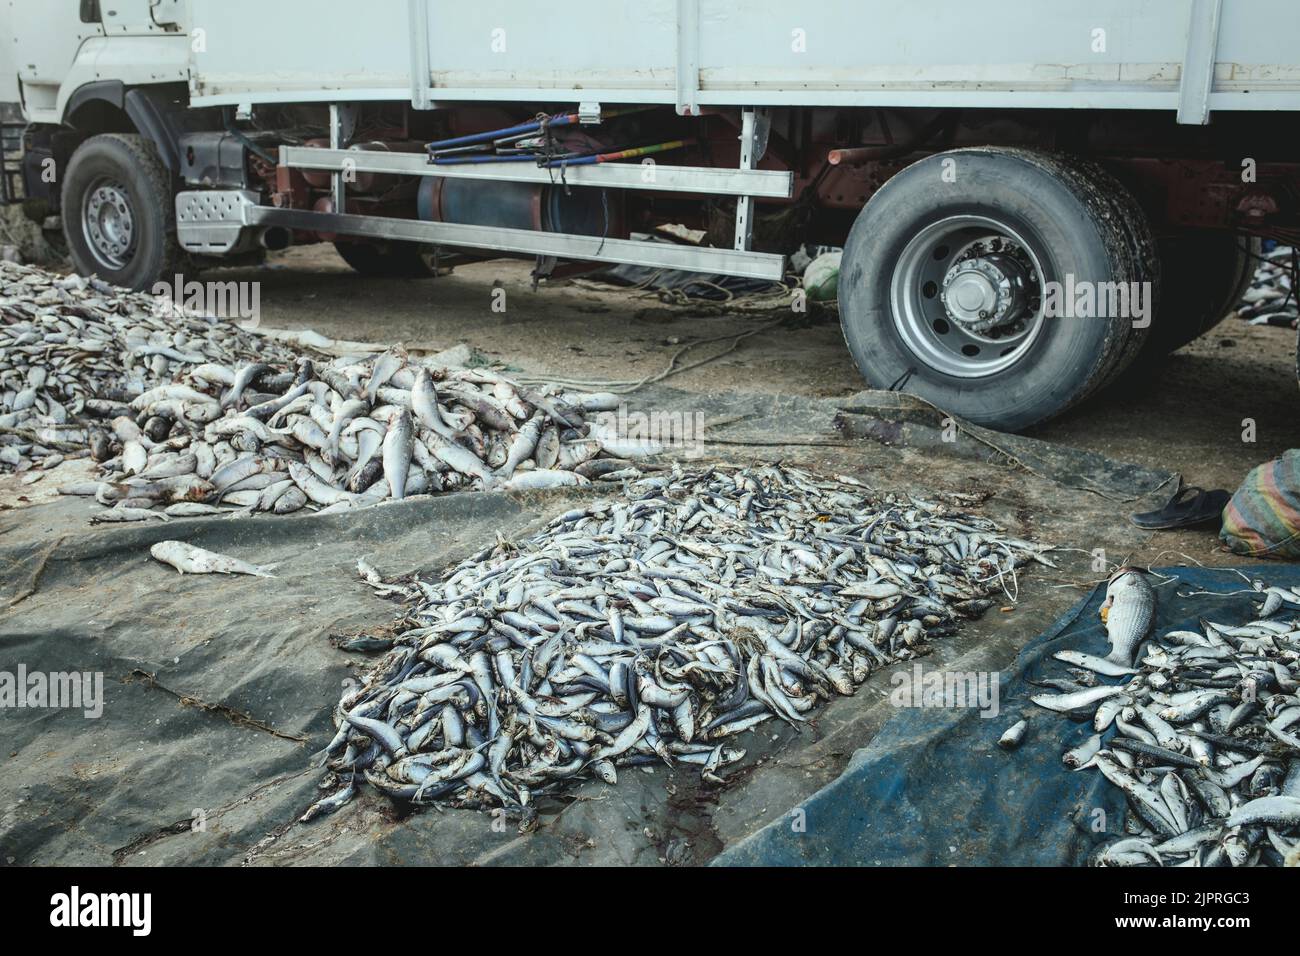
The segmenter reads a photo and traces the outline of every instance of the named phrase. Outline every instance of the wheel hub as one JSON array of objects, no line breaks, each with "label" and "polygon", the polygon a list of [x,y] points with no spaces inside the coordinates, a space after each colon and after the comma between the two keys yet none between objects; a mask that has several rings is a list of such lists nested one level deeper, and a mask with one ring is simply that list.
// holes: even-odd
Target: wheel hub
[{"label": "wheel hub", "polygon": [[135,235],[133,209],[128,191],[121,183],[103,179],[93,183],[85,196],[82,214],[83,231],[87,244],[97,260],[109,269],[118,270],[125,268],[134,251]]},{"label": "wheel hub", "polygon": [[988,216],[964,214],[941,219],[920,229],[899,253],[890,281],[890,310],[893,324],[904,346],[920,361],[940,373],[957,378],[976,378],[998,374],[1023,359],[1043,329],[1042,299],[1045,277],[1037,251],[1009,224]]},{"label": "wheel hub", "polygon": [[964,259],[955,263],[944,276],[940,298],[950,318],[968,331],[977,334],[983,334],[1013,322],[1022,315],[1028,302],[1030,286],[1028,270],[1014,256],[1007,253],[995,252]]}]

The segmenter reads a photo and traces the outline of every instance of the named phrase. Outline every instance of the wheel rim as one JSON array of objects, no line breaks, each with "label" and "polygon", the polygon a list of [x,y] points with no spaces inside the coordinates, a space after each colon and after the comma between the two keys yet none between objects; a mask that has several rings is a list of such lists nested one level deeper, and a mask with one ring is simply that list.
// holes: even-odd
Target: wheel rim
[{"label": "wheel rim", "polygon": [[134,213],[129,192],[121,182],[102,176],[93,182],[84,195],[81,216],[83,236],[90,251],[100,266],[115,271],[123,270],[134,255],[136,240]]},{"label": "wheel rim", "polygon": [[901,340],[920,361],[941,373],[960,378],[976,378],[996,374],[1022,360],[1043,329],[1044,317],[1042,305],[1044,274],[1038,252],[1007,224],[985,216],[952,216],[925,227],[906,245],[895,266],[890,286],[892,321]]}]

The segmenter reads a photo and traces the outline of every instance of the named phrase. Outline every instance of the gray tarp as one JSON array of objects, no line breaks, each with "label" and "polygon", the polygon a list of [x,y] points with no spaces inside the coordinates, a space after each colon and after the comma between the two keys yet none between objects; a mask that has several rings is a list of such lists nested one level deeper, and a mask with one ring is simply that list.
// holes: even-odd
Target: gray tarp
[{"label": "gray tarp", "polygon": [[[0,710],[5,752],[0,841],[7,862],[110,863],[138,853],[141,862],[231,862],[310,802],[319,772],[306,773],[309,754],[333,733],[328,714],[343,678],[365,659],[336,650],[328,636],[391,621],[397,609],[359,581],[354,564],[363,555],[388,575],[445,564],[478,549],[498,532],[510,536],[570,502],[562,495],[533,500],[495,494],[449,496],[330,516],[189,520],[90,528],[86,520],[98,507],[79,499],[0,515],[0,560],[5,568],[1,606],[0,645],[4,670],[103,672],[106,704],[98,720],[70,710]],[[174,537],[263,564],[278,563],[277,578],[184,576],[148,557],[150,543]],[[208,829],[169,840],[155,840],[175,828],[187,830],[197,811]]]},{"label": "gray tarp", "polygon": [[[512,824],[469,810],[407,812],[368,792],[337,815],[305,826],[292,822],[320,793],[308,758],[334,734],[330,714],[342,679],[367,659],[334,648],[329,637],[391,623],[399,608],[358,581],[354,563],[363,555],[387,575],[436,570],[492,541],[497,533],[516,537],[584,498],[573,492],[523,497],[496,493],[409,500],[353,513],[319,516],[196,519],[92,527],[86,522],[100,507],[80,498],[0,514],[0,670],[102,672],[106,703],[98,720],[70,710],[0,709],[5,772],[0,776],[0,860],[10,863],[144,864],[273,862],[344,863],[700,863],[752,832],[830,781],[890,715],[888,672],[876,676],[854,696],[827,704],[801,735],[782,725],[737,741],[751,753],[722,789],[702,785],[696,767],[623,772],[616,787],[589,781],[543,807],[539,831],[521,836]],[[1034,615],[992,615],[940,643],[926,663],[1005,660],[1032,632]],[[173,537],[276,568],[277,578],[183,576],[147,556],[150,543]]]},{"label": "gray tarp", "polygon": [[[367,664],[364,657],[339,651],[328,638],[390,623],[399,609],[357,580],[354,563],[363,556],[388,575],[436,571],[503,535],[515,537],[584,499],[580,492],[519,497],[494,492],[412,500],[339,515],[200,519],[91,527],[87,521],[100,507],[76,498],[0,513],[0,671],[96,671],[104,674],[106,707],[98,720],[65,710],[0,709],[0,862],[13,863],[385,863],[700,863],[747,837],[834,779],[891,715],[888,669],[855,694],[826,704],[801,734],[781,725],[737,741],[750,752],[722,789],[701,785],[697,768],[623,772],[616,787],[586,782],[544,808],[538,832],[520,836],[513,825],[470,810],[406,812],[370,792],[332,818],[302,827],[292,822],[320,793],[308,757],[332,736],[331,710],[342,678]],[[719,426],[707,438],[712,453],[805,454],[823,469],[865,475],[875,484],[925,492],[922,466],[908,452],[850,443],[832,429],[835,400],[734,396],[706,401],[660,388],[639,397],[666,406],[692,405]],[[939,643],[925,665],[997,669],[1073,598],[1068,591],[1037,586],[1029,577],[1016,614],[992,614]],[[1086,495],[1069,513],[1050,506],[1060,489],[1026,475],[1001,516],[1034,514],[1035,534],[1057,542],[1100,520],[1104,499]],[[278,563],[277,579],[184,577],[148,557],[150,543],[174,537],[261,564]],[[965,471],[996,482],[1001,472],[973,462]],[[1117,548],[1132,533],[1113,528]],[[779,439],[787,448],[758,448]]]}]

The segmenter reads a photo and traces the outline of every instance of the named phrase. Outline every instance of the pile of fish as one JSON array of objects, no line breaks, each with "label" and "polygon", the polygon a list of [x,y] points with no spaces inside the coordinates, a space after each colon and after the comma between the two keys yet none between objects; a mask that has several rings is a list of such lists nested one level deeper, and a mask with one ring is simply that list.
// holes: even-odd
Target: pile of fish
[{"label": "pile of fish", "polygon": [[1236,310],[1239,317],[1249,320],[1253,324],[1265,324],[1295,327],[1300,316],[1300,306],[1297,302],[1292,287],[1291,269],[1295,250],[1288,246],[1278,246],[1264,256],[1264,261],[1258,263],[1254,277]]},{"label": "pile of fish", "polygon": [[92,278],[57,277],[37,269],[5,265],[0,273],[0,463],[34,479],[68,455],[91,454],[101,467],[100,479],[62,486],[60,493],[92,496],[107,508],[92,521],[119,522],[214,514],[230,509],[286,514],[304,508],[345,509],[418,494],[463,489],[525,490],[636,477],[643,473],[632,461],[661,452],[660,442],[625,435],[599,413],[618,409],[621,399],[613,394],[557,393],[553,387],[528,388],[485,368],[450,367],[410,357],[400,350],[314,362],[227,323],[161,306],[169,300],[121,291]]},{"label": "pile of fish", "polygon": [[[1111,579],[1103,608],[1113,650],[1105,659],[1066,649],[1054,656],[1074,668],[1075,683],[1054,681],[1061,693],[1033,695],[1034,704],[1091,721],[1096,734],[1062,758],[1070,769],[1094,768],[1125,794],[1131,812],[1126,823],[1127,836],[1100,849],[1093,858],[1097,865],[1217,866],[1300,865],[1300,623],[1272,618],[1283,606],[1300,607],[1300,594],[1287,589],[1259,587],[1265,602],[1258,620],[1237,627],[1202,620],[1200,630],[1171,630],[1146,642],[1136,664],[1133,656],[1154,622],[1155,595],[1142,572],[1123,568]],[[1099,682],[1098,677],[1119,679],[1119,683]]]},{"label": "pile of fish", "polygon": [[627,483],[622,497],[567,512],[520,545],[501,541],[451,568],[438,580],[386,585],[372,567],[360,565],[364,578],[387,593],[405,593],[410,605],[395,637],[359,636],[357,647],[392,646],[360,684],[347,684],[334,716],[338,732],[321,756],[345,786],[307,813],[309,818],[349,800],[361,780],[400,800],[505,807],[528,819],[536,796],[593,775],[612,784],[623,767],[684,764],[699,767],[706,781],[718,783],[723,768],[745,757],[734,737],[772,718],[799,727],[819,702],[850,693],[880,667],[924,653],[932,638],[953,631],[959,618],[979,616],[1028,561],[1050,564],[1037,545],[1003,535],[993,523],[917,499],[877,495],[859,482],[776,465],[742,469],[673,470]]},{"label": "pile of fish", "polygon": [[66,457],[85,456],[99,421],[124,409],[126,403],[154,385],[171,381],[180,371],[208,361],[231,365],[250,360],[292,362],[292,354],[236,325],[173,308],[170,299],[126,291],[93,278],[61,276],[36,268],[0,261],[0,472],[54,467]]},{"label": "pile of fish", "polygon": [[489,369],[438,366],[391,349],[377,356],[342,357],[321,365],[302,358],[290,369],[253,361],[236,367],[210,362],[191,367],[174,382],[149,389],[113,412],[112,432],[94,452],[104,471],[102,480],[59,488],[62,493],[91,495],[111,509],[92,520],[125,521],[218,513],[224,507],[288,514],[309,505],[325,512],[367,506],[389,499],[454,490],[524,490],[589,484],[592,479],[617,480],[642,474],[631,460],[659,453],[659,442],[624,436],[594,413],[616,409],[622,399],[612,394],[564,393],[522,386]]}]

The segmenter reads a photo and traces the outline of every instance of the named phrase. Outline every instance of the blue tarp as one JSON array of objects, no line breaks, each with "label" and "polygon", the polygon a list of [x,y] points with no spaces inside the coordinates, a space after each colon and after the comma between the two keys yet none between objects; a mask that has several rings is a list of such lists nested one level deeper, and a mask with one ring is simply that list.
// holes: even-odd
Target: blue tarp
[{"label": "blue tarp", "polygon": [[[1085,864],[1091,849],[1120,835],[1125,813],[1123,796],[1093,769],[1073,773],[1062,765],[1061,754],[1088,739],[1093,727],[1031,704],[1028,695],[1045,691],[1030,681],[1068,677],[1067,666],[1051,656],[1066,647],[1104,656],[1109,646],[1098,613],[1105,591],[1100,586],[1023,649],[1010,670],[1001,673],[1000,711],[995,718],[981,717],[978,709],[908,707],[889,719],[869,745],[855,753],[844,773],[787,815],[715,858],[715,865],[968,865],[1056,866]],[[1156,569],[1158,575],[1177,575],[1178,581],[1158,587],[1157,629],[1195,628],[1200,617],[1227,624],[1255,618],[1259,601],[1244,593],[1233,596],[1180,596],[1189,591],[1237,592],[1248,585],[1234,572],[1181,568]],[[1286,586],[1300,585],[1300,567],[1288,564],[1239,569],[1253,579]],[[1006,751],[996,745],[1001,733],[1022,717],[1029,717],[1028,735],[1018,750]]]}]

